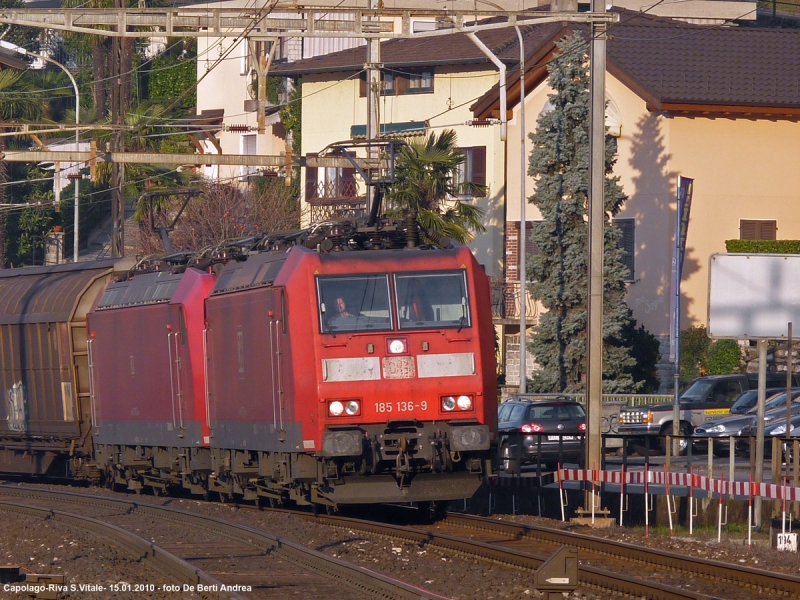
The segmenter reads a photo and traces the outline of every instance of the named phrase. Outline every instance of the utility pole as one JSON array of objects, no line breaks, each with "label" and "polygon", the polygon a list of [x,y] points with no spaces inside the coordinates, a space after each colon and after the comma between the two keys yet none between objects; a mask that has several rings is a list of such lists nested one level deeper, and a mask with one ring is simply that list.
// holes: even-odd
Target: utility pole
[{"label": "utility pole", "polygon": [[[367,63],[365,64],[367,84],[367,139],[370,143],[368,147],[368,157],[371,163],[379,158],[377,146],[373,146],[372,142],[379,137],[380,129],[380,111],[379,106],[381,81],[380,72],[380,38],[367,38]],[[376,196],[379,192],[376,186],[370,184],[367,188],[367,205],[370,211],[370,225],[374,225],[373,218],[379,215],[380,207],[375,205],[378,200]],[[369,9],[376,9],[382,7],[382,0],[369,0]],[[378,19],[374,16],[370,21]]]},{"label": "utility pole", "polygon": [[[123,102],[121,91],[122,87],[122,78],[127,74],[121,74],[120,69],[122,54],[122,38],[114,37],[112,41],[111,66],[112,98],[111,104],[112,112],[112,122],[115,128],[112,138],[112,151],[117,152],[122,152],[124,143],[124,134],[121,127],[124,117],[121,110]],[[112,162],[112,224],[111,253],[112,257],[120,257],[124,255],[124,220],[125,216],[123,186],[124,173],[122,165],[116,162]],[[114,5],[117,10],[123,8],[122,0],[114,0]]]},{"label": "utility pole", "polygon": [[[588,240],[589,252],[587,326],[588,341],[587,348],[587,410],[586,469],[601,469],[601,428],[602,406],[603,294],[604,232],[605,217],[604,202],[605,154],[605,86],[606,50],[606,23],[595,19],[591,22],[590,61],[590,122]],[[599,509],[599,493],[586,492],[586,509]],[[592,11],[596,14],[605,13],[605,0],[592,0]]]}]

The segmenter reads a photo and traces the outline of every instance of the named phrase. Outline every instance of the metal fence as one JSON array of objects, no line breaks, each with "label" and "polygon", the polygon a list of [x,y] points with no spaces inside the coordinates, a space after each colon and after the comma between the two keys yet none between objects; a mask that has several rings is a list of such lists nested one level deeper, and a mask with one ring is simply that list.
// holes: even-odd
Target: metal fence
[{"label": "metal fence", "polygon": [[[669,394],[602,394],[602,403],[619,403],[628,406],[635,406],[649,404],[669,403],[673,401],[675,395]],[[564,393],[566,394],[537,394],[515,395],[518,397],[529,398],[533,400],[543,400],[561,398],[565,397],[572,398],[582,403],[585,403],[585,394],[581,393],[575,394]]]},{"label": "metal fence", "polygon": [[[520,283],[517,281],[508,281],[504,279],[493,279],[491,283],[492,311],[494,319],[507,320],[519,319],[521,295],[520,290]],[[526,295],[526,321],[533,323],[538,322],[538,308],[536,302],[528,291]]]}]

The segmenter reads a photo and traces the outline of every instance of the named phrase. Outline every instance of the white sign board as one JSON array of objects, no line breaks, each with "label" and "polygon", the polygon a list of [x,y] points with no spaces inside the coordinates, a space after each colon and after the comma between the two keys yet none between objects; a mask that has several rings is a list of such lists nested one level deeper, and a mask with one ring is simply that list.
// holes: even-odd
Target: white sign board
[{"label": "white sign board", "polygon": [[710,258],[708,308],[708,334],[713,338],[782,338],[787,336],[788,323],[792,321],[795,332],[800,328],[800,255],[740,254],[712,254]]},{"label": "white sign board", "polygon": [[797,552],[797,533],[777,533],[777,550],[782,551]]}]

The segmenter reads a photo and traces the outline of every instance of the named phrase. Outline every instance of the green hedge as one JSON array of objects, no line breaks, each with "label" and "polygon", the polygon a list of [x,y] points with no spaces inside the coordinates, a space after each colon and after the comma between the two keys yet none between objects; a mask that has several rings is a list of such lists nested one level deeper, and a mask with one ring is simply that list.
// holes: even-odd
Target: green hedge
[{"label": "green hedge", "polygon": [[743,240],[735,239],[725,241],[727,251],[731,253],[759,253],[782,254],[800,254],[800,240]]}]

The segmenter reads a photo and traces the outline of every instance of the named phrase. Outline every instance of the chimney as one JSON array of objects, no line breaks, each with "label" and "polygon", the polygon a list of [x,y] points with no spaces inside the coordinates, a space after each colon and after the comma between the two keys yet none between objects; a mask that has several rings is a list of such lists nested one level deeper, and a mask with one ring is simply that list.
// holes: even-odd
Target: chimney
[{"label": "chimney", "polygon": [[574,13],[578,12],[578,0],[551,0],[551,12],[565,12]]}]

